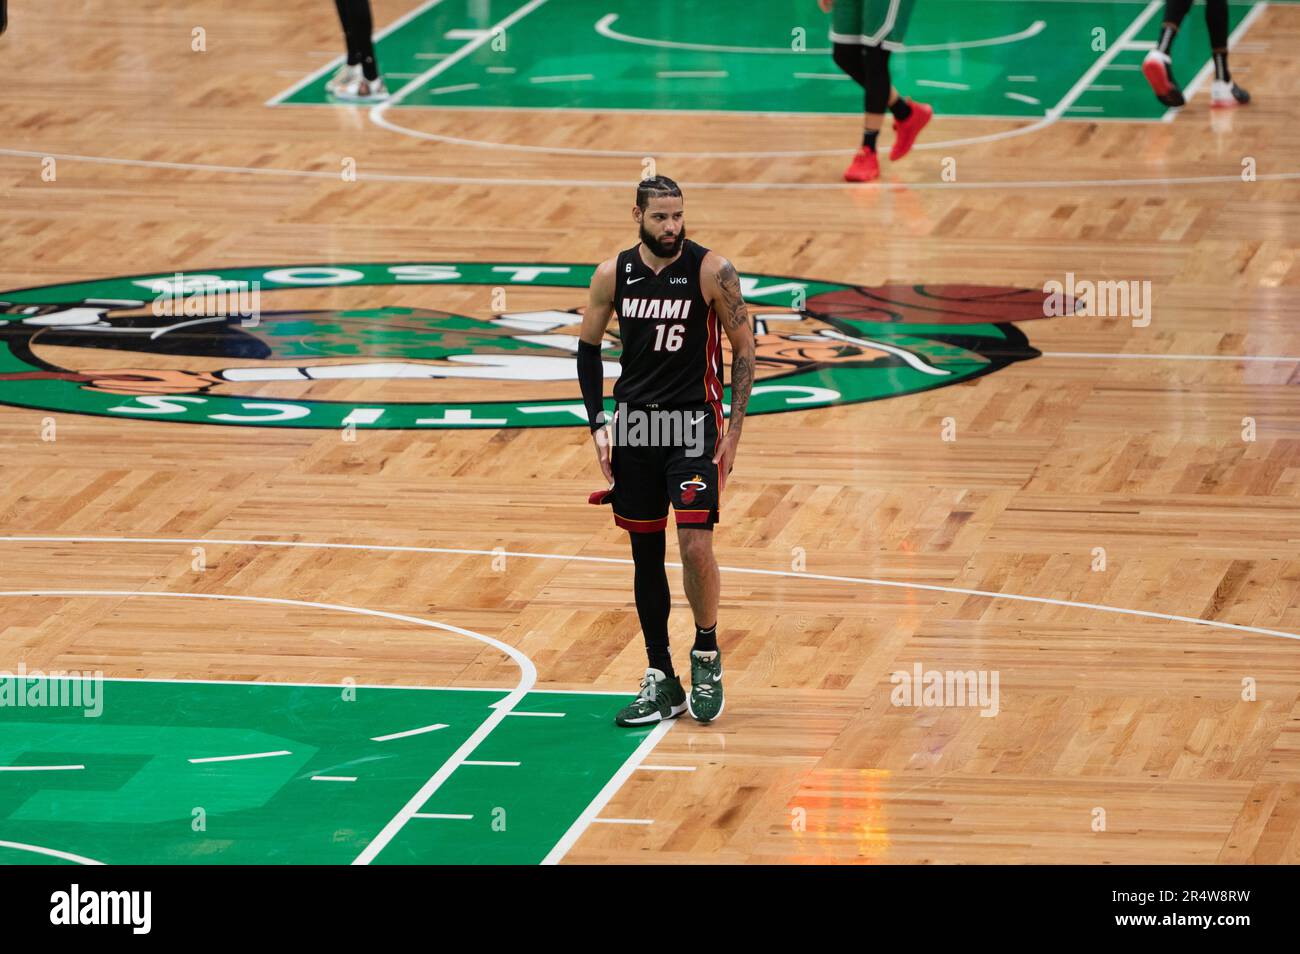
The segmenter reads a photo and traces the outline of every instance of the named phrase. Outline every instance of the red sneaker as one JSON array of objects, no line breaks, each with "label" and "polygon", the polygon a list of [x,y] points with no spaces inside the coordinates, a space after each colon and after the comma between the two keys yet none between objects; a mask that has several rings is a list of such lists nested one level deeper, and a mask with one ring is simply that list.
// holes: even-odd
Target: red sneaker
[{"label": "red sneaker", "polygon": [[913,102],[909,99],[912,111],[908,118],[902,121],[894,121],[895,139],[889,156],[891,161],[898,161],[909,153],[915,141],[920,133],[933,117],[933,108],[926,104]]},{"label": "red sneaker", "polygon": [[877,155],[875,151],[864,146],[856,153],[852,162],[844,174],[844,179],[849,182],[867,182],[879,178],[880,173]]}]

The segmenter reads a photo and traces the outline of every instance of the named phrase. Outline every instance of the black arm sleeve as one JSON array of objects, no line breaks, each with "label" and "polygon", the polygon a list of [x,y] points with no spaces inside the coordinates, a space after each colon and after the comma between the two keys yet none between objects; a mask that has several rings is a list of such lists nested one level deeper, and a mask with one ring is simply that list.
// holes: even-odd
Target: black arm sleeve
[{"label": "black arm sleeve", "polygon": [[584,341],[579,341],[577,355],[577,373],[590,428],[593,432],[603,425],[603,364],[600,347]]}]

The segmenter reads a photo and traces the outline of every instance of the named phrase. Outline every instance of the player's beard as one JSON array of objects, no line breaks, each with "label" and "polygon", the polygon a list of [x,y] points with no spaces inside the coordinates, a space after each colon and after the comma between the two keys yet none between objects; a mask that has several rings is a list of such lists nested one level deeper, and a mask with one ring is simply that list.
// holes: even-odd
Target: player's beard
[{"label": "player's beard", "polygon": [[661,243],[641,224],[640,229],[640,238],[643,244],[657,257],[668,259],[674,257],[682,249],[686,236],[686,231],[684,226],[674,239],[671,244]]}]

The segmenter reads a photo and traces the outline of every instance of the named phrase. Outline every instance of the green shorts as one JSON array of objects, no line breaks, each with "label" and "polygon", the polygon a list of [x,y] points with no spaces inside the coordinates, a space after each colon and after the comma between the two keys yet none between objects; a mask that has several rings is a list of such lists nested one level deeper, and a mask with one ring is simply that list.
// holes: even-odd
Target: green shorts
[{"label": "green shorts", "polygon": [[830,36],[831,42],[883,47],[892,50],[900,48],[916,0],[834,0],[831,12],[832,19]]}]

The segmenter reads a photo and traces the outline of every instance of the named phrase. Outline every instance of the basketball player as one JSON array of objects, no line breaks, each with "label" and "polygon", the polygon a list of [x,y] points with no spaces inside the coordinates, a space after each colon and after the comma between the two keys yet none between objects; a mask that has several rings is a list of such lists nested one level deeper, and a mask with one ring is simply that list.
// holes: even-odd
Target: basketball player
[{"label": "basketball player", "polygon": [[845,181],[864,182],[877,179],[880,173],[876,145],[887,106],[894,117],[895,138],[890,153],[890,161],[899,161],[910,151],[917,137],[934,115],[931,106],[903,98],[893,86],[888,63],[891,51],[900,47],[915,0],[818,0],[821,10],[832,14],[831,38],[834,62],[864,90],[864,131],[861,145],[844,176]]},{"label": "basketball player", "polygon": [[[634,567],[634,595],[649,662],[636,699],[616,715],[616,725],[634,727],[678,716],[687,708],[698,721],[710,722],[723,712],[722,664],[717,639],[719,575],[712,547],[712,528],[719,521],[720,492],[735,459],[752,384],[754,365],[754,338],[736,270],[726,259],[686,238],[682,191],[670,178],[656,175],[639,183],[633,217],[639,228],[641,243],[601,263],[593,277],[578,346],[578,376],[599,464],[612,488],[592,495],[591,503],[612,503],[615,523],[629,531]],[[665,567],[665,530],[670,502],[674,511],[686,593],[696,621],[689,700],[674,670],[667,637],[671,598]],[[616,310],[622,347],[621,370],[613,391],[616,408],[613,429],[603,426],[601,341]],[[722,332],[732,344],[730,424],[723,435]],[[650,443],[644,433],[646,423],[669,422]]]},{"label": "basketball player", "polygon": [[[1182,22],[1192,6],[1193,0],[1166,0],[1165,16],[1157,46],[1144,57],[1142,69],[1158,100],[1166,106],[1179,107],[1185,104],[1184,94],[1174,79],[1172,69],[1171,46]],[[1232,80],[1228,65],[1228,0],[1207,0],[1205,13],[1215,70],[1215,78],[1211,86],[1211,108],[1233,107],[1250,103],[1250,95]]]},{"label": "basketball player", "polygon": [[356,102],[378,102],[387,98],[388,92],[379,73],[372,38],[373,22],[369,0],[334,0],[344,33],[347,49],[347,64],[341,67],[327,85],[327,91],[337,99]]}]

